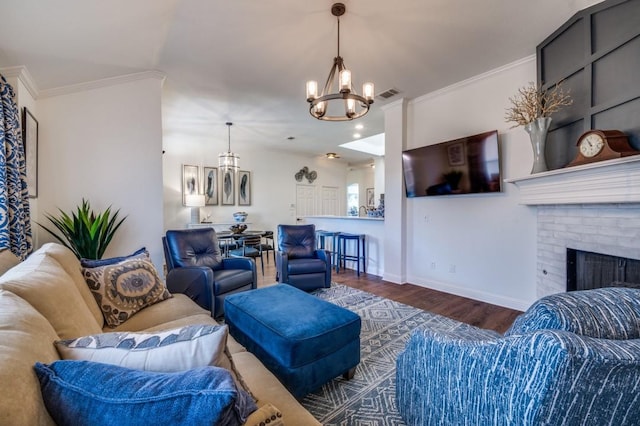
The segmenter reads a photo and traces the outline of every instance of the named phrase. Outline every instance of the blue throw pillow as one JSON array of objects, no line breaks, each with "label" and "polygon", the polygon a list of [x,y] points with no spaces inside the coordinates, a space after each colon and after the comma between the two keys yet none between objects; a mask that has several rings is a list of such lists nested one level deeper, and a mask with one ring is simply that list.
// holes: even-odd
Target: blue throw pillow
[{"label": "blue throw pillow", "polygon": [[142,248],[127,256],[123,256],[104,259],[97,259],[97,260],[82,258],[81,261],[81,266],[85,268],[91,268],[98,267],[115,264],[127,259],[138,256],[143,255],[149,256],[148,252],[144,246]]},{"label": "blue throw pillow", "polygon": [[175,373],[163,373],[138,370],[87,361],[76,361],[60,360],[47,365],[36,362],[34,368],[41,385],[42,396],[50,415],[58,425],[168,425],[242,425],[250,413],[257,409],[253,400],[246,392],[237,389],[229,371],[216,367],[203,367]]}]

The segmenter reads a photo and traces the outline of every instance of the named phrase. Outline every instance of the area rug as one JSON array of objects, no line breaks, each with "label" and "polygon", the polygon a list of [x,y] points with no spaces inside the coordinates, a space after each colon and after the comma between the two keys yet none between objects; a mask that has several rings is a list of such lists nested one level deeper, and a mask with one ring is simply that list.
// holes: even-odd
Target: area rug
[{"label": "area rug", "polygon": [[359,315],[362,321],[361,336],[361,361],[357,368],[354,378],[347,381],[340,377],[333,380],[315,392],[306,396],[301,402],[308,411],[325,426],[334,425],[404,425],[395,403],[395,363],[398,355],[404,348],[413,329],[424,326],[451,331],[466,326],[459,322],[340,284],[333,283],[331,288],[316,290],[313,294],[322,299],[351,310]]}]

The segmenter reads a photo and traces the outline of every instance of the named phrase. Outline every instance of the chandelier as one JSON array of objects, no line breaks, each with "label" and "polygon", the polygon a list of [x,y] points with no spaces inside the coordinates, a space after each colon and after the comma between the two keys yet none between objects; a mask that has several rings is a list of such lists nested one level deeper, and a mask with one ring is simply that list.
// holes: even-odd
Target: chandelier
[{"label": "chandelier", "polygon": [[[351,73],[345,66],[343,59],[340,55],[340,18],[347,10],[343,3],[336,3],[332,5],[331,12],[337,19],[338,28],[337,39],[337,54],[322,92],[318,96],[318,81],[307,81],[306,86],[307,101],[310,105],[310,114],[317,119],[329,121],[343,121],[352,120],[364,116],[369,110],[370,106],[374,101],[374,84],[370,82],[363,83],[362,91],[363,95],[359,95],[352,86]],[[337,87],[338,93],[330,93],[332,87]],[[334,105],[342,103],[342,108],[338,105],[329,109],[330,105]],[[338,76],[338,82],[335,84],[336,72]]]},{"label": "chandelier", "polygon": [[230,171],[237,172],[239,168],[238,161],[240,157],[230,151],[230,129],[233,124],[232,122],[228,122],[224,123],[228,126],[228,152],[219,154],[219,166],[222,171]]}]

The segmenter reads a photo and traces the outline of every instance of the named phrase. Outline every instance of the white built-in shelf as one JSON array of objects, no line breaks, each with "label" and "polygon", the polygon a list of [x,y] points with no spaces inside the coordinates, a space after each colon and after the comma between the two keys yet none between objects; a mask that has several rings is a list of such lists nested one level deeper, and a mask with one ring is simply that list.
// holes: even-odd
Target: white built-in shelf
[{"label": "white built-in shelf", "polygon": [[505,182],[514,184],[520,189],[520,204],[531,205],[562,204],[617,203],[640,203],[640,154],[627,157],[549,171],[516,178],[505,179]]}]

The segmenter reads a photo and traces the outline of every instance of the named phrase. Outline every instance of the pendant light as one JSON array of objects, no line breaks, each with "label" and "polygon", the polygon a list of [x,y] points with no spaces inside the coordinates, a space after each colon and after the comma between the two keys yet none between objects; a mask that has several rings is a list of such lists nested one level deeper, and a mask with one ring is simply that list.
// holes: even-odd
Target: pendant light
[{"label": "pendant light", "polygon": [[237,172],[239,168],[239,156],[230,151],[230,130],[233,123],[231,122],[224,123],[228,126],[228,152],[219,154],[219,167],[223,172],[230,171]]}]

